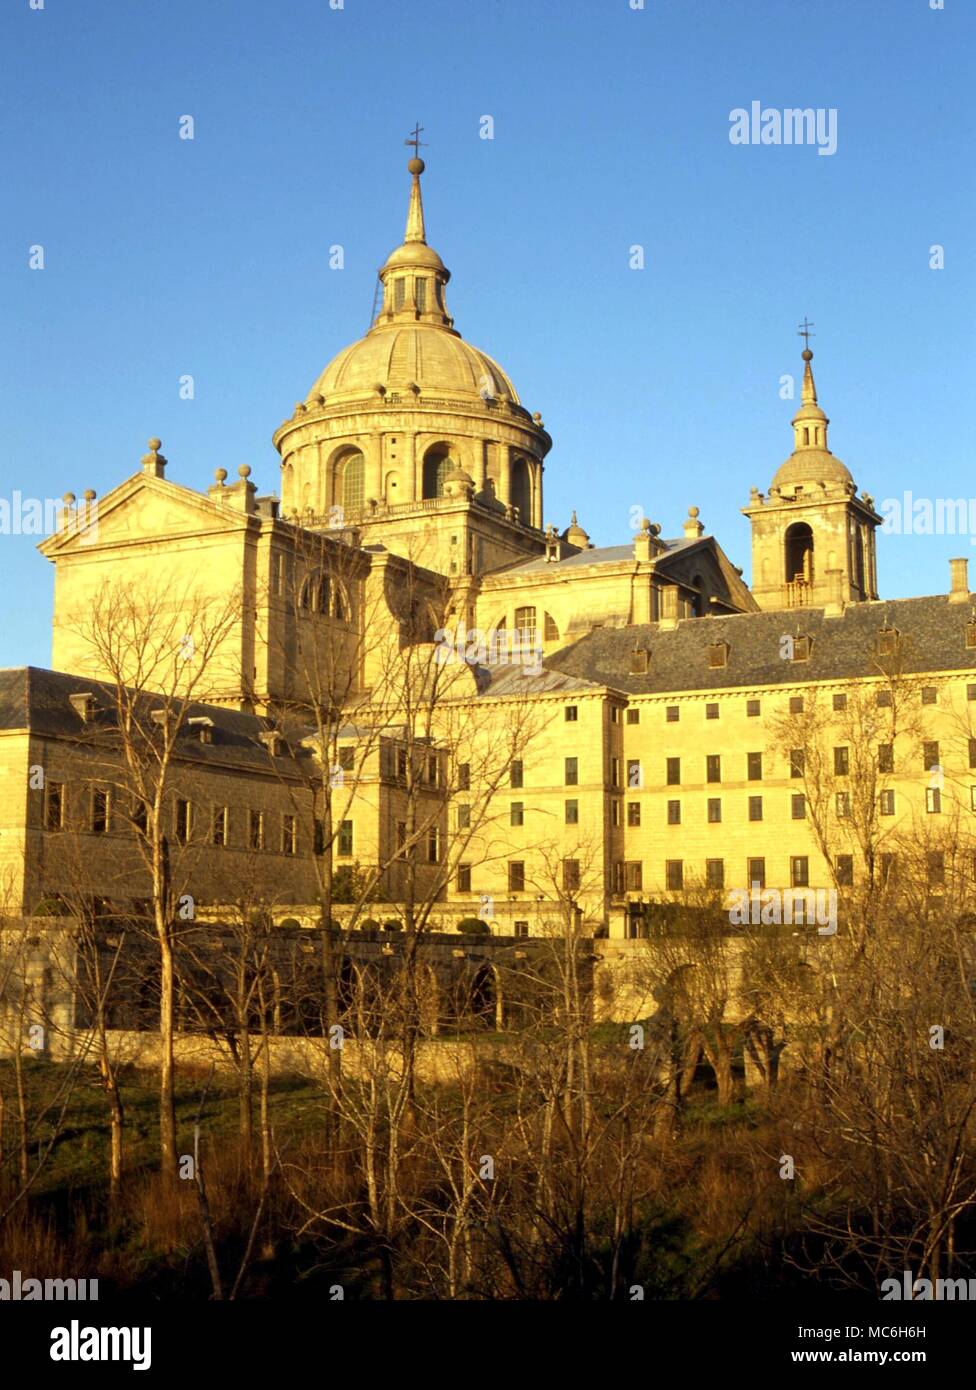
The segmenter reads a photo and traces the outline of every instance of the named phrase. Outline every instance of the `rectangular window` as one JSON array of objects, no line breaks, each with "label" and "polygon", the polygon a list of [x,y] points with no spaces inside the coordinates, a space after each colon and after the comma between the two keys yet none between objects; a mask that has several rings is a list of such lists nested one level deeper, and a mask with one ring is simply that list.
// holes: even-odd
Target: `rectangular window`
[{"label": "rectangular window", "polygon": [[611,708],[611,724],[619,724],[620,722],[621,706],[612,705]]},{"label": "rectangular window", "polygon": [[296,855],[297,845],[297,831],[295,815],[288,813],[282,815],[281,838],[281,850],[283,854],[291,856]]},{"label": "rectangular window", "polygon": [[641,802],[628,802],[627,811],[627,825],[630,827],[639,827],[641,824]]},{"label": "rectangular window", "polygon": [[972,768],[976,767],[976,739],[970,738],[968,741],[969,767]]},{"label": "rectangular window", "polygon": [[457,807],[457,825],[458,829],[462,830],[470,828],[471,822],[471,806],[466,804],[462,804]]},{"label": "rectangular window", "polygon": [[804,819],[806,814],[806,799],[804,794],[800,793],[791,795],[791,816],[793,820]]},{"label": "rectangular window", "polygon": [[458,865],[456,881],[456,891],[460,893],[470,893],[472,890],[471,886],[472,882],[472,873],[470,864],[462,863]]},{"label": "rectangular window", "polygon": [[405,780],[407,775],[407,754],[405,749],[396,749],[395,765],[396,769],[396,777],[400,780]]},{"label": "rectangular window", "polygon": [[94,788],[92,792],[91,819],[91,832],[97,834],[107,833],[109,820],[109,794],[106,789]]},{"label": "rectangular window", "polygon": [[578,707],[574,705],[564,707],[564,718],[566,722],[577,722],[578,716]]},{"label": "rectangular window", "polygon": [[665,865],[666,871],[666,886],[669,891],[680,891],[683,887],[683,860],[668,860]]},{"label": "rectangular window", "polygon": [[354,838],[353,833],[353,822],[350,818],[340,822],[337,844],[338,855],[342,857],[351,857],[353,853]]},{"label": "rectangular window", "polygon": [[458,790],[465,791],[470,790],[470,763],[466,762],[458,764]]},{"label": "rectangular window", "polygon": [[746,709],[747,717],[759,717],[761,712],[761,704],[759,700],[755,699],[747,700]]},{"label": "rectangular window", "polygon": [[575,825],[579,823],[579,802],[575,799],[565,800],[565,823]]},{"label": "rectangular window", "polygon": [[439,766],[438,759],[436,754],[428,754],[426,759],[425,768],[425,779],[428,785],[433,786],[439,785]]},{"label": "rectangular window", "polygon": [[625,887],[627,892],[638,892],[642,890],[642,861],[627,861],[625,864]]},{"label": "rectangular window", "polygon": [[931,852],[927,854],[928,882],[929,887],[940,887],[944,885],[945,875],[944,854],[940,852]]},{"label": "rectangular window", "polygon": [[921,689],[921,703],[925,705],[937,704],[937,687],[928,686]]},{"label": "rectangular window", "polygon": [[707,802],[707,823],[712,824],[721,823],[722,818],[721,809],[721,798],[709,798]]},{"label": "rectangular window", "polygon": [[353,746],[345,746],[338,749],[338,767],[345,772],[353,771],[355,766],[355,757],[356,751]]},{"label": "rectangular window", "polygon": [[562,865],[563,891],[568,892],[578,892],[580,885],[580,865],[578,860],[572,859],[564,859]]},{"label": "rectangular window", "polygon": [[191,829],[191,819],[190,802],[182,798],[177,798],[175,806],[175,838],[178,843],[185,844],[189,841]]},{"label": "rectangular window", "polygon": [[631,788],[643,788],[641,761],[637,760],[628,760],[627,765],[627,786]]},{"label": "rectangular window", "polygon": [[809,861],[807,856],[796,856],[791,858],[791,886],[797,888],[809,886]]},{"label": "rectangular window", "polygon": [[835,693],[832,698],[833,708],[836,711],[843,711],[847,709],[848,696],[844,693]]},{"label": "rectangular window", "polygon": [[520,635],[522,650],[536,648],[536,609],[532,606],[516,608],[514,616],[514,625],[516,630]]},{"label": "rectangular window", "polygon": [[427,833],[427,863],[436,864],[440,862],[440,830],[436,827],[430,827]]},{"label": "rectangular window", "polygon": [[709,783],[719,783],[721,780],[721,755],[707,755],[706,760],[706,781]]},{"label": "rectangular window", "polygon": [[719,718],[719,703],[706,703],[705,710],[705,718],[711,720],[715,720]]},{"label": "rectangular window", "polygon": [[790,697],[789,704],[789,712],[792,714],[799,714],[804,712],[804,696]]},{"label": "rectangular window", "polygon": [[418,312],[422,313],[426,311],[426,296],[427,282],[425,277],[414,277],[414,293],[415,305]]},{"label": "rectangular window", "polygon": [[971,786],[970,791],[971,810],[976,811],[976,786]]},{"label": "rectangular window", "polygon": [[680,800],[669,800],[667,803],[667,823],[670,825],[677,825],[681,823],[681,804]]},{"label": "rectangular window", "polygon": [[941,813],[941,793],[939,788],[926,788],[926,809],[927,813]]},{"label": "rectangular window", "polygon": [[838,855],[836,859],[836,879],[838,886],[851,886],[853,883],[853,855]]},{"label": "rectangular window", "polygon": [[763,800],[762,796],[750,796],[748,800],[748,819],[751,821],[763,821]]},{"label": "rectangular window", "polygon": [[805,762],[803,749],[790,749],[790,774],[791,778],[802,778],[804,775],[804,766]]},{"label": "rectangular window", "polygon": [[520,801],[510,803],[510,826],[519,827],[524,824],[524,803]]},{"label": "rectangular window", "polygon": [[879,798],[880,808],[880,814],[884,816],[890,816],[895,814],[895,790],[887,789],[881,792]]},{"label": "rectangular window", "polygon": [[397,277],[394,282],[394,308],[395,312],[399,312],[404,309],[405,301],[405,288],[406,282],[404,277]]},{"label": "rectangular window", "polygon": [[509,861],[508,868],[508,887],[510,893],[522,893],[525,889],[525,866],[523,861]]},{"label": "rectangular window", "polygon": [[636,708],[628,708],[626,712],[626,723],[630,725],[637,725],[640,721],[640,711]]},{"label": "rectangular window", "polygon": [[972,701],[976,700],[976,684],[971,683],[967,685],[967,700]]},{"label": "rectangular window", "polygon": [[565,778],[565,785],[578,785],[579,778],[578,773],[578,758],[574,757],[567,757],[565,760],[564,774]]},{"label": "rectangular window", "polygon": [[624,889],[624,866],[623,861],[615,861],[613,865],[612,884],[612,891],[618,895],[623,893]]},{"label": "rectangular window", "polygon": [[512,788],[521,788],[523,785],[523,762],[520,760],[516,760],[511,763],[510,774],[510,784]]},{"label": "rectangular window", "polygon": [[148,806],[141,798],[136,797],[133,802],[132,811],[132,821],[134,830],[144,837],[148,835]]},{"label": "rectangular window", "polygon": [[835,804],[836,814],[839,819],[845,819],[849,818],[850,812],[850,795],[847,791],[837,793],[835,799]]},{"label": "rectangular window", "polygon": [[522,920],[516,920],[513,925],[514,935],[516,939],[523,939],[528,937],[529,933],[529,925],[528,921]]},{"label": "rectangular window", "polygon": [[883,743],[878,745],[878,770],[883,773],[890,773],[894,772],[893,744],[889,743]]},{"label": "rectangular window", "polygon": [[313,829],[313,851],[315,855],[322,855],[325,851],[325,831],[323,821],[319,818],[315,818]]},{"label": "rectangular window", "polygon": [[227,842],[228,818],[228,807],[214,807],[212,812],[211,835],[211,843],[216,846],[226,846]]},{"label": "rectangular window", "polygon": [[765,888],[765,859],[761,857],[757,858],[751,858],[747,860],[747,874],[750,888],[756,888],[761,889]]},{"label": "rectangular window", "polygon": [[849,747],[846,746],[834,747],[833,753],[834,765],[834,774],[839,777],[849,775]]},{"label": "rectangular window", "polygon": [[681,779],[681,761],[679,757],[673,757],[666,760],[666,781],[667,785],[680,785]]},{"label": "rectangular window", "polygon": [[747,774],[748,780],[762,780],[762,752],[752,752],[747,754]]},{"label": "rectangular window", "polygon": [[939,747],[939,741],[927,741],[923,743],[923,764],[924,770],[928,771],[933,767],[940,765]]},{"label": "rectangular window", "polygon": [[724,859],[707,859],[705,864],[706,870],[706,886],[710,889],[724,889]]},{"label": "rectangular window", "polygon": [[680,707],[678,706],[671,705],[666,707],[666,722],[679,722],[680,718]]},{"label": "rectangular window", "polygon": [[619,757],[611,757],[611,785],[616,788],[621,786],[621,761]]},{"label": "rectangular window", "polygon": [[611,827],[619,827],[621,823],[621,807],[622,803],[617,799],[613,799],[610,804]]},{"label": "rectangular window", "polygon": [[891,707],[893,703],[892,691],[887,688],[876,690],[876,705],[879,707]]}]

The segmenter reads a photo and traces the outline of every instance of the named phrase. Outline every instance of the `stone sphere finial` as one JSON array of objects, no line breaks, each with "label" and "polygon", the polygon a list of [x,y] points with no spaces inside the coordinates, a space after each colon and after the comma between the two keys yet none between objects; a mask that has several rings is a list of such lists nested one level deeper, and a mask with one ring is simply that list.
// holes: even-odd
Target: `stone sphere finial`
[{"label": "stone sphere finial", "polygon": [[239,476],[243,479],[247,479],[250,475],[252,470],[250,466],[246,464],[241,464],[237,471]]},{"label": "stone sphere finial", "polygon": [[228,475],[227,470],[221,467],[214,470],[214,475],[215,481],[222,486]]},{"label": "stone sphere finial", "polygon": [[661,531],[661,525],[658,523],[651,523],[648,528],[651,535],[658,536]]},{"label": "stone sphere finial", "polygon": [[95,490],[88,488],[83,494],[84,499],[89,502],[96,500],[96,494]]},{"label": "stone sphere finial", "polygon": [[148,448],[152,451],[158,451],[161,447],[161,439],[153,437],[148,440]]},{"label": "stone sphere finial", "polygon": [[75,503],[76,499],[75,494],[71,492],[66,492],[62,499],[65,504],[70,507]]},{"label": "stone sphere finial", "polygon": [[697,506],[693,505],[688,508],[688,515],[693,519],[697,519],[700,513],[700,509]]},{"label": "stone sphere finial", "polygon": [[408,162],[407,168],[409,173],[414,176],[420,176],[425,170],[425,163],[421,158],[414,156]]},{"label": "stone sphere finial", "polygon": [[813,352],[809,348],[805,348],[801,354],[802,359],[806,362],[810,362],[813,357]]}]

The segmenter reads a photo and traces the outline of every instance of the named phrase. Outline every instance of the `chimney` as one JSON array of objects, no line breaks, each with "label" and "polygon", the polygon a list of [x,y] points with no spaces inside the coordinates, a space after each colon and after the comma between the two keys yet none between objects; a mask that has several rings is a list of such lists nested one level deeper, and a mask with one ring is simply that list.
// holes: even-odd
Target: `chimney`
[{"label": "chimney", "polygon": [[968,566],[968,557],[950,559],[951,586],[949,596],[949,602],[960,603],[969,601]]},{"label": "chimney", "polygon": [[141,459],[143,472],[147,475],[158,478],[164,478],[167,460],[158,452],[161,447],[161,440],[157,438],[151,438],[148,442],[149,452]]}]

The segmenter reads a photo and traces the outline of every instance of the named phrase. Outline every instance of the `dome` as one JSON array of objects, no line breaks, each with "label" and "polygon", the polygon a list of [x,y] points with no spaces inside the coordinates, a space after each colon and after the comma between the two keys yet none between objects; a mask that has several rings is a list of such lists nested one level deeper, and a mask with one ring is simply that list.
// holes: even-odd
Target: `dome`
[{"label": "dome", "polygon": [[853,476],[840,459],[828,450],[817,448],[805,448],[795,452],[779,467],[772,480],[772,487],[791,487],[795,485],[822,482],[829,484],[840,484],[853,483]]},{"label": "dome", "polygon": [[513,403],[520,403],[513,384],[499,365],[487,355],[451,332],[424,324],[397,324],[377,328],[341,352],[325,367],[308,396],[310,403],[320,394],[330,401],[335,395],[373,395],[378,383],[393,391],[407,391],[414,385],[431,396],[459,394],[477,396],[506,394]]}]

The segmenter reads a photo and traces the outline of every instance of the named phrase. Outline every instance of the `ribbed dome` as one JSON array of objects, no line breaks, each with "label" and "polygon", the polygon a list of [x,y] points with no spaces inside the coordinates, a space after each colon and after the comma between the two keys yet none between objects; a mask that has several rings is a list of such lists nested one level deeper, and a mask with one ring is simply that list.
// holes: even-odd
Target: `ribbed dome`
[{"label": "ribbed dome", "polygon": [[425,395],[458,394],[481,396],[483,388],[495,397],[505,392],[514,403],[520,403],[513,384],[498,364],[485,354],[448,330],[428,325],[397,324],[375,328],[364,338],[341,351],[326,367],[309,393],[309,402],[321,394],[327,401],[335,395],[352,394],[373,394],[378,383],[390,390],[406,391],[415,383]]},{"label": "ribbed dome", "polygon": [[822,481],[829,484],[854,482],[852,475],[843,462],[828,450],[817,448],[804,448],[795,452],[779,467],[772,480],[772,487],[790,486]]}]

